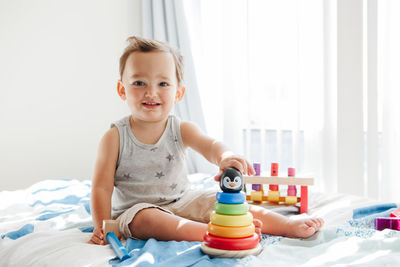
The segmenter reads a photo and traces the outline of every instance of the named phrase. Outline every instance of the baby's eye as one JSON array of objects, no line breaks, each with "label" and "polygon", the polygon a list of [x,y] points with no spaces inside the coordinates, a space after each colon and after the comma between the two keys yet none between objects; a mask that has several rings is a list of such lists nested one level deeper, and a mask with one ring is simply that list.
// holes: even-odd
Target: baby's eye
[{"label": "baby's eye", "polygon": [[144,82],[140,81],[137,81],[133,82],[133,85],[138,86],[143,86],[146,84]]},{"label": "baby's eye", "polygon": [[163,87],[169,86],[168,85],[168,83],[166,82],[161,82],[159,85]]}]

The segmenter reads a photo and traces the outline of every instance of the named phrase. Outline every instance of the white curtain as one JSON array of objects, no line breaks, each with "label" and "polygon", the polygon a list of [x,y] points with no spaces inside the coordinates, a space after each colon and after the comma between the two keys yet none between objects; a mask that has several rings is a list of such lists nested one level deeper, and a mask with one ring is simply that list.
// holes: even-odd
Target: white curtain
[{"label": "white curtain", "polygon": [[294,0],[274,1],[248,0],[214,1],[189,1],[185,2],[185,11],[188,15],[194,57],[208,131],[212,135],[222,139],[236,151],[244,154],[252,162],[261,162],[264,174],[268,175],[271,162],[281,163],[281,176],[287,176],[286,167],[296,167],[298,176],[316,178],[315,189],[327,192],[342,192],[390,201],[399,201],[400,180],[397,176],[400,146],[400,109],[398,104],[400,71],[398,67],[400,42],[398,38],[400,2],[392,0],[379,1],[375,0],[299,1]]},{"label": "white curtain", "polygon": [[[187,24],[183,8],[182,0],[142,0],[142,13],[143,37],[167,42],[173,46],[179,48],[184,58],[184,83],[186,88],[186,92],[183,99],[175,108],[174,113],[183,120],[187,120],[195,122],[205,133],[206,131],[202,107],[199,95],[194,66],[192,58],[191,47],[188,32],[186,25]],[[189,173],[200,172],[209,173],[217,170],[198,154],[190,150],[187,165]]]},{"label": "white curtain", "polygon": [[378,50],[378,92],[379,96],[378,109],[378,128],[382,133],[380,154],[381,158],[380,172],[381,176],[378,182],[380,190],[379,192],[382,199],[386,199],[399,202],[400,200],[400,177],[399,173],[400,159],[400,107],[399,103],[400,97],[400,37],[399,33],[400,23],[400,18],[398,15],[400,12],[400,2],[393,0],[377,1],[378,11]]},{"label": "white curtain", "polygon": [[[252,162],[260,162],[263,174],[269,174],[271,162],[279,162],[282,176],[287,176],[287,167],[295,167],[299,175],[321,178],[323,159],[322,155],[323,105],[323,42],[322,3],[318,0],[302,2],[291,0],[282,1],[242,0],[231,1],[185,1],[187,14],[191,14],[189,24],[195,59],[199,79],[200,93],[205,107],[204,112],[209,133],[221,139],[235,151],[244,155]],[[322,179],[317,179],[318,187],[323,187]],[[307,8],[311,8],[311,12],[307,12]]]}]

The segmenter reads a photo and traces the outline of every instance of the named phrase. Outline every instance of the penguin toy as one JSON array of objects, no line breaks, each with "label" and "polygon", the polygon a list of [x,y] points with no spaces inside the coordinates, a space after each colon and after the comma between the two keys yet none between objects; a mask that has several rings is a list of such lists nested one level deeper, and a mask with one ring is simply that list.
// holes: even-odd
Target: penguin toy
[{"label": "penguin toy", "polygon": [[238,193],[242,190],[243,186],[243,177],[240,171],[235,168],[232,167],[225,170],[221,176],[220,183],[220,187],[223,192],[230,193]]}]

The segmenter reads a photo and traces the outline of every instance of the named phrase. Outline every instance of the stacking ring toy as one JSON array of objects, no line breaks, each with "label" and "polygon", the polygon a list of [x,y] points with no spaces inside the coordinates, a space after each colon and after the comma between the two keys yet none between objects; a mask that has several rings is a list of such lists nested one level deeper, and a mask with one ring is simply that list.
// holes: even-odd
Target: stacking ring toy
[{"label": "stacking ring toy", "polygon": [[258,235],[254,233],[253,235],[249,237],[239,238],[226,238],[214,236],[208,233],[206,233],[204,237],[204,244],[208,246],[208,247],[227,250],[244,250],[251,249],[257,246],[259,242],[259,237]]},{"label": "stacking ring toy", "polygon": [[239,227],[251,225],[253,221],[253,217],[251,213],[247,212],[246,214],[240,215],[225,215],[219,214],[214,211],[213,211],[210,216],[211,223],[216,224],[214,225],[228,226]]},{"label": "stacking ring toy", "polygon": [[251,225],[242,227],[231,227],[221,226],[210,223],[208,225],[208,231],[211,235],[216,236],[230,238],[239,238],[248,237],[253,235],[255,231],[255,227],[253,223]]},{"label": "stacking ring toy", "polygon": [[245,214],[248,212],[249,208],[249,206],[247,202],[245,202],[241,204],[226,204],[217,202],[214,204],[214,208],[216,212],[220,214],[231,215],[238,215]]},{"label": "stacking ring toy", "polygon": [[244,194],[243,192],[235,193],[217,192],[216,197],[217,201],[221,203],[228,204],[241,204],[245,202],[246,198],[245,192]]}]

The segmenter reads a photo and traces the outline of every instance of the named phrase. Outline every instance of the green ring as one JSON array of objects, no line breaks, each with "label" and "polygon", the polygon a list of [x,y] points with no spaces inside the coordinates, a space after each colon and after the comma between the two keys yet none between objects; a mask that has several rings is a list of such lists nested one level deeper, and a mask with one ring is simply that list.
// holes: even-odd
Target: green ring
[{"label": "green ring", "polygon": [[240,215],[245,214],[248,212],[249,208],[249,206],[247,202],[245,202],[241,204],[226,204],[218,202],[215,202],[214,207],[215,211],[219,214],[230,215]]}]

